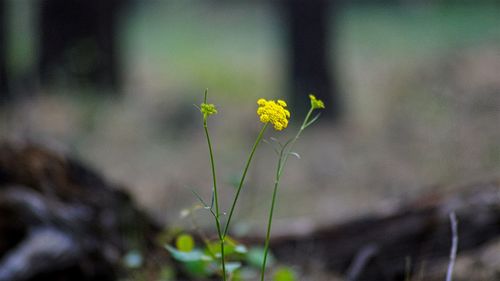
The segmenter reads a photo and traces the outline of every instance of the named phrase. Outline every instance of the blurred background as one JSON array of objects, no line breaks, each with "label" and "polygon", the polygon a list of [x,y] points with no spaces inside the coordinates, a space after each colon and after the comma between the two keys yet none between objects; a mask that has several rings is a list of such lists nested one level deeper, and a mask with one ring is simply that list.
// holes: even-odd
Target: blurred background
[{"label": "blurred background", "polygon": [[[397,0],[375,1],[224,1],[52,0],[48,1],[0,0],[0,133],[2,138],[26,138],[68,151],[82,159],[131,192],[140,204],[161,222],[180,223],[179,211],[197,203],[193,190],[208,198],[210,194],[210,170],[200,114],[193,105],[202,102],[204,89],[209,88],[209,101],[218,105],[219,114],[210,120],[222,186],[223,208],[228,209],[233,188],[260,127],[255,111],[257,98],[281,98],[289,101],[294,124],[299,123],[308,104],[307,94],[314,91],[327,105],[320,122],[308,129],[295,147],[302,159],[290,161],[284,177],[276,213],[276,231],[300,231],[311,225],[329,224],[350,219],[428,192],[440,192],[462,183],[500,175],[500,5],[495,1]],[[272,177],[276,159],[269,145],[262,144],[258,151],[243,193],[235,231],[241,233],[262,233],[272,188]],[[297,128],[293,126],[281,132],[268,131],[267,136],[287,140]]]}]

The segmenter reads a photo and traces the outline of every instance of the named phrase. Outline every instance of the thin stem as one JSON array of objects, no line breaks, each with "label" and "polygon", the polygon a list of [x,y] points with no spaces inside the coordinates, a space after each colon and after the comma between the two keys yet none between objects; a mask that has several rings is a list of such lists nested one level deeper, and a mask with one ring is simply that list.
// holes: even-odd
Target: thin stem
[{"label": "thin stem", "polygon": [[247,161],[240,181],[230,210],[229,212],[228,219],[227,219],[222,237],[225,238],[228,232],[230,224],[240,193],[250,165],[252,159],[258,145],[261,141],[263,137],[265,131],[269,123],[266,123],[262,128],[252,148],[251,152]]},{"label": "thin stem", "polygon": [[306,116],[304,120],[302,125],[301,126],[300,131],[303,131],[301,130],[305,129],[306,125],[309,121],[311,115],[314,109],[314,108],[311,107]]},{"label": "thin stem", "polygon": [[264,256],[262,265],[261,270],[261,281],[265,280],[264,279],[266,264],[268,255],[270,239],[270,235],[271,231],[273,215],[275,204],[277,192],[279,184],[280,174],[281,161],[283,158],[283,153],[284,149],[282,149],[280,153],[277,168],[276,179],[275,181],[273,193],[271,206],[268,220],[266,236],[265,244],[264,249]]},{"label": "thin stem", "polygon": [[[209,134],[208,132],[207,119],[205,116],[204,121],[204,129],[206,136],[209,151],[213,183],[215,207],[216,211],[215,212],[215,218],[218,235],[220,243],[221,251],[221,259],[222,269],[223,281],[227,280],[226,279],[225,261],[224,248],[224,238],[222,235],[221,227],[219,217],[219,209],[218,196],[217,187],[216,172],[215,163],[213,155],[213,150]],[[205,94],[205,103],[206,101],[206,92]]]},{"label": "thin stem", "polygon": [[314,109],[311,107],[304,120],[299,130],[293,139],[282,147],[280,153],[278,161],[276,174],[273,193],[269,215],[266,236],[264,251],[264,256],[262,265],[261,270],[261,281],[264,281],[265,271],[268,254],[269,251],[270,237],[271,232],[273,215],[274,211],[279,183],[285,166],[293,146],[301,134],[303,130],[307,127],[310,117]]},{"label": "thin stem", "polygon": [[284,160],[279,162],[281,162],[281,166],[278,167],[279,171],[278,172],[280,178],[285,166],[291,151],[295,143],[301,135],[302,131],[306,128],[306,124],[308,123],[312,113],[314,109],[311,107],[306,116],[299,130],[294,138],[281,149],[284,150],[288,147],[288,151],[285,153],[283,153],[281,157],[284,157]]}]

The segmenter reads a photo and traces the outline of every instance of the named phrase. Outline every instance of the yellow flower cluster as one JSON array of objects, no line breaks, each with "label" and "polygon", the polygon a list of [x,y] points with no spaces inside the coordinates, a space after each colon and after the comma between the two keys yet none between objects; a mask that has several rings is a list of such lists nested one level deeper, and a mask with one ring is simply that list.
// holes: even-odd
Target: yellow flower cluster
[{"label": "yellow flower cluster", "polygon": [[201,103],[200,110],[204,117],[205,118],[207,118],[207,116],[212,115],[217,113],[217,110],[214,104]]},{"label": "yellow flower cluster", "polygon": [[269,122],[273,124],[275,130],[280,131],[284,129],[288,126],[288,120],[290,117],[290,112],[286,109],[287,105],[285,101],[281,100],[276,101],[272,100],[268,101],[262,98],[257,101],[257,103],[259,106],[257,113],[260,117],[260,121],[264,123],[268,123]]},{"label": "yellow flower cluster", "polygon": [[310,94],[309,96],[311,103],[311,107],[314,109],[324,109],[325,107],[324,102],[316,98],[313,94]]}]

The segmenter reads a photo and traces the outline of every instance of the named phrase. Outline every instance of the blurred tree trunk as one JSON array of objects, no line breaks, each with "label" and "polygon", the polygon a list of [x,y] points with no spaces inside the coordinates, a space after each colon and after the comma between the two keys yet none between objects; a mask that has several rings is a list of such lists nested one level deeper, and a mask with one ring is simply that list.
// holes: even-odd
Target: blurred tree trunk
[{"label": "blurred tree trunk", "polygon": [[116,30],[118,15],[126,0],[52,0],[48,1],[40,1],[40,28],[41,34],[39,68],[39,73],[42,85],[46,85],[56,78],[62,77],[78,84],[85,84],[95,87],[104,87],[116,90],[120,83],[120,66],[117,52],[116,35]]},{"label": "blurred tree trunk", "polygon": [[6,5],[5,0],[0,0],[0,103],[5,102],[8,97],[7,71],[6,52],[6,20],[7,22],[6,15]]},{"label": "blurred tree trunk", "polygon": [[327,107],[324,113],[332,119],[337,119],[340,115],[342,109],[339,100],[339,94],[336,83],[331,72],[330,63],[331,61],[327,53],[332,53],[329,43],[329,32],[332,23],[329,20],[329,15],[338,8],[337,1],[321,0],[289,0],[284,2],[287,19],[288,33],[288,43],[290,47],[289,54],[290,67],[289,74],[291,97],[290,101],[296,112],[296,116],[300,116],[299,121],[304,116],[309,107],[307,94],[313,92],[317,97],[322,99]]}]

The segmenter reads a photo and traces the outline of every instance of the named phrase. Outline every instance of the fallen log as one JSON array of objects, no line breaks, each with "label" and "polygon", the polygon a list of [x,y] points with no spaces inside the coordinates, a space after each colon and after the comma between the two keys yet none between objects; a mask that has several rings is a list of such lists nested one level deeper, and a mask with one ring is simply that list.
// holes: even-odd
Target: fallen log
[{"label": "fallen log", "polygon": [[[302,236],[290,235],[283,235],[274,239],[270,247],[281,262],[295,264],[305,272],[319,269],[342,274],[348,280],[382,281],[387,280],[404,280],[409,276],[420,276],[426,280],[433,280],[432,274],[436,272],[444,273],[442,269],[448,262],[452,238],[449,215],[454,210],[458,218],[458,234],[459,238],[458,249],[459,257],[500,238],[500,181],[472,185],[452,194],[427,196],[405,204],[388,213],[374,214],[338,225],[321,228]],[[444,280],[443,274],[435,280]]]},{"label": "fallen log", "polygon": [[128,195],[117,186],[107,182],[95,173],[76,161],[64,155],[32,144],[2,143],[0,147],[0,281],[49,280],[111,280],[116,280],[120,272],[121,259],[124,253],[134,247],[151,247],[158,229],[151,219],[138,209]]}]

